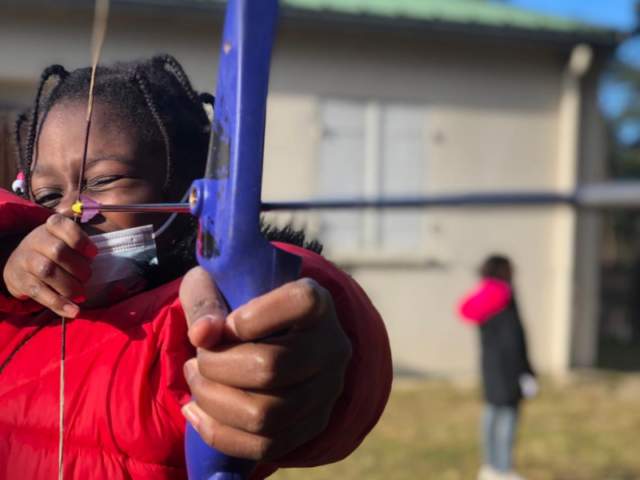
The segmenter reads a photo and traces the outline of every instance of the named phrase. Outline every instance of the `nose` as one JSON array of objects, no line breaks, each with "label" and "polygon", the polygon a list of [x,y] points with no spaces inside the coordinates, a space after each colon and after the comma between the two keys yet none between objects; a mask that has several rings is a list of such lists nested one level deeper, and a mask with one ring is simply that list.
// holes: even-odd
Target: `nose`
[{"label": "nose", "polygon": [[71,192],[64,195],[64,196],[59,203],[56,208],[56,213],[63,215],[70,218],[74,218],[74,213],[72,209],[73,204],[76,202],[77,196],[75,192]]}]

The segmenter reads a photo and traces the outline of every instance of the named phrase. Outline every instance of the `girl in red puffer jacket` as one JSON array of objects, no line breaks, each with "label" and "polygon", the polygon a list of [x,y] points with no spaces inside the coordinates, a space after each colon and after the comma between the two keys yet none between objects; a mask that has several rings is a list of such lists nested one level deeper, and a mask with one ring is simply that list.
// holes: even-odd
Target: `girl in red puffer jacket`
[{"label": "girl in red puffer jacket", "polygon": [[[363,291],[352,279],[318,255],[319,245],[305,243],[302,236],[265,228],[265,235],[285,241],[276,245],[304,258],[302,277],[229,313],[212,280],[197,266],[194,254],[197,223],[186,215],[166,224],[166,216],[105,213],[80,226],[73,221],[72,206],[77,197],[86,125],[85,116],[91,69],[71,71],[55,65],[44,71],[32,110],[18,118],[15,130],[21,180],[15,185],[23,198],[0,190],[0,263],[3,273],[0,300],[0,480],[54,478],[60,469],[65,478],[152,479],[186,479],[183,441],[186,418],[210,445],[230,455],[261,462],[252,479],[262,479],[280,467],[312,466],[338,461],[355,449],[379,419],[388,398],[391,380],[391,361],[388,340],[381,319]],[[103,204],[176,202],[204,169],[211,126],[203,105],[213,100],[209,94],[196,94],[175,58],[163,56],[144,61],[99,68],[83,192]]]}]

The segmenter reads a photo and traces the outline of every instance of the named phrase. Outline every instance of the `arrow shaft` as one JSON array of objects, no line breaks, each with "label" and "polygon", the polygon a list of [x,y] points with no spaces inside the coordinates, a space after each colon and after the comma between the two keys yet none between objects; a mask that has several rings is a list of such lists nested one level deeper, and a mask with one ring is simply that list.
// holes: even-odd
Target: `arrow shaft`
[{"label": "arrow shaft", "polygon": [[[425,208],[448,207],[516,207],[561,204],[571,205],[580,208],[609,209],[640,209],[640,183],[610,182],[579,187],[574,193],[567,194],[539,191],[523,192],[447,194],[417,197],[366,199],[343,199],[283,202],[262,202],[260,211],[265,212],[285,210],[293,211],[314,209],[323,210],[357,209],[368,208],[380,209],[389,208]],[[158,213],[189,213],[189,205],[184,203],[156,204],[102,205],[85,209],[101,212]]]}]

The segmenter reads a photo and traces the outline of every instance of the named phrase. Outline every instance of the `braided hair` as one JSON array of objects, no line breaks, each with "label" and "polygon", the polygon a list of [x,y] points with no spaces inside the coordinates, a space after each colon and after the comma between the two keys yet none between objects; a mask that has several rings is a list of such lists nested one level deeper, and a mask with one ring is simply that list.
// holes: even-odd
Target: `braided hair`
[{"label": "braided hair", "polygon": [[[206,103],[213,105],[213,96],[209,94],[197,94],[179,63],[170,55],[155,56],[147,61],[121,62],[109,67],[99,67],[94,93],[95,101],[108,104],[113,116],[137,126],[145,144],[165,161],[165,181],[163,186],[165,193],[169,194],[174,178],[182,181],[184,191],[190,182],[204,171],[211,128],[209,118],[204,107]],[[30,191],[35,146],[41,125],[50,109],[57,104],[77,102],[87,102],[91,77],[91,68],[82,68],[68,73],[61,65],[53,65],[43,71],[33,106],[28,115],[19,117],[14,128],[14,136],[19,170],[24,173],[27,196]],[[55,77],[57,82],[46,95],[42,95],[51,77]],[[173,163],[179,157],[181,161],[179,169],[175,169]]]},{"label": "braided hair", "polygon": [[[144,61],[119,62],[111,66],[99,66],[94,93],[95,102],[107,104],[109,120],[126,122],[136,126],[146,147],[159,159],[164,159],[165,176],[163,188],[166,198],[178,199],[194,179],[202,176],[205,169],[211,131],[211,123],[204,105],[215,105],[212,94],[196,92],[183,69],[176,59],[169,55],[160,55]],[[53,65],[43,70],[33,106],[28,112],[18,116],[14,128],[14,142],[19,171],[23,173],[25,180],[24,195],[29,198],[31,190],[31,173],[37,161],[36,148],[39,132],[48,113],[55,105],[88,101],[91,68],[82,68],[69,72],[59,65]],[[197,230],[197,219],[185,216],[180,219],[182,230],[191,233],[175,239],[152,275],[145,275],[159,285],[184,274],[185,267],[195,266],[195,241]],[[292,243],[320,253],[322,247],[316,242],[305,242],[304,235],[289,228],[281,230],[263,224],[260,229],[268,240]],[[50,85],[52,79],[57,81]]]}]

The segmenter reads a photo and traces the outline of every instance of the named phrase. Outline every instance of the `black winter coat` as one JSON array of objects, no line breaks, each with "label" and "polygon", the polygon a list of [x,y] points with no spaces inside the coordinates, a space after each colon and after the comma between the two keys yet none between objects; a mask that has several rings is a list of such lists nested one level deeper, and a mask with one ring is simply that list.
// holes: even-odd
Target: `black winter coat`
[{"label": "black winter coat", "polygon": [[480,326],[483,383],[485,399],[490,404],[501,406],[509,405],[516,406],[522,397],[519,379],[521,375],[525,373],[534,374],[528,359],[525,336],[515,301],[513,298],[508,307],[495,315]]}]

